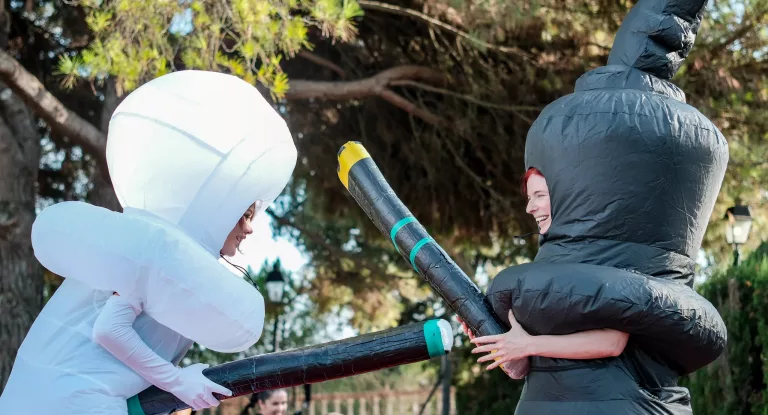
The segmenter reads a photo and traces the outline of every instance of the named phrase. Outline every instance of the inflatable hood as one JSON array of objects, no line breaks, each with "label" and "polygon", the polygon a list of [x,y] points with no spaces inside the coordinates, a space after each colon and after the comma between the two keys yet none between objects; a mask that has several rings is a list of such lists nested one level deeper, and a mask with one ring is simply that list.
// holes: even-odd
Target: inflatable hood
[{"label": "inflatable hood", "polygon": [[261,209],[265,209],[283,190],[295,167],[297,151],[285,121],[253,86],[234,76],[204,71],[182,71],[169,74],[148,82],[130,94],[116,109],[110,121],[107,157],[110,175],[118,198],[126,213],[137,210],[150,213],[178,226],[217,258],[226,237],[249,206],[256,201]]},{"label": "inflatable hood", "polygon": [[487,294],[496,314],[504,317],[511,308],[521,325],[532,334],[567,334],[585,330],[609,328],[629,333],[629,343],[618,358],[585,361],[531,357],[530,389],[524,391],[518,414],[570,413],[575,414],[651,413],[689,413],[688,391],[677,386],[677,376],[697,370],[715,360],[725,348],[727,330],[716,308],[692,289],[695,260],[729,161],[726,139],[709,119],[685,102],[685,94],[669,81],[690,51],[700,25],[706,1],[640,0],[632,9],[619,30],[607,65],[590,71],[577,80],[574,93],[561,98],[546,107],[532,125],[526,141],[525,165],[539,169],[549,184],[553,220],[533,263],[509,268],[495,277]]},{"label": "inflatable hood", "polygon": [[630,12],[618,32],[607,65],[588,72],[577,81],[574,93],[563,97],[548,105],[533,124],[527,137],[525,156],[526,168],[537,167],[547,179],[551,196],[552,224],[542,242],[536,261],[595,264],[627,269],[692,285],[695,261],[724,176],[728,160],[728,144],[717,127],[694,107],[686,104],[684,92],[669,82],[691,49],[701,21],[706,0],[678,1],[648,0],[639,2]]},{"label": "inflatable hood", "polygon": [[182,71],[163,76],[145,84],[129,95],[114,112],[110,125],[107,158],[114,187],[124,212],[118,213],[82,202],[63,202],[41,211],[32,227],[32,242],[36,257],[49,270],[68,279],[78,280],[92,289],[113,292],[135,299],[143,305],[143,311],[163,325],[207,348],[222,352],[238,352],[247,349],[260,338],[264,321],[264,303],[262,295],[243,279],[235,276],[217,261],[225,239],[250,205],[258,201],[258,211],[266,208],[283,190],[295,166],[297,152],[286,123],[253,86],[233,76],[210,72]]}]

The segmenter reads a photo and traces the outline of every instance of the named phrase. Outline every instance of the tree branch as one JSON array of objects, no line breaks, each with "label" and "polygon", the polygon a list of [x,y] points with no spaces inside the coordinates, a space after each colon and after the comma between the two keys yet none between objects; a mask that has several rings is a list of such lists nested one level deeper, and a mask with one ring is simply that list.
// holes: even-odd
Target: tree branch
[{"label": "tree branch", "polygon": [[728,48],[737,41],[744,37],[748,33],[754,28],[754,23],[747,23],[732,32],[732,35],[721,42],[710,47],[709,49],[716,53],[723,53],[722,49]]},{"label": "tree branch", "polygon": [[421,66],[404,65],[384,70],[371,77],[352,81],[325,81],[289,80],[289,90],[284,94],[287,100],[315,99],[345,100],[379,96],[384,89],[393,81],[406,79],[419,80],[440,84],[445,84],[447,80],[445,75],[433,69]]},{"label": "tree branch", "polygon": [[422,119],[430,124],[440,127],[449,125],[448,121],[429,111],[416,105],[388,88],[382,91],[380,95],[382,98],[399,108]]},{"label": "tree branch", "polygon": [[376,10],[409,17],[417,18],[439,27],[453,33],[458,36],[463,38],[480,47],[495,50],[504,53],[513,54],[532,62],[532,56],[518,47],[505,46],[495,45],[479,39],[470,35],[470,34],[430,16],[415,10],[381,2],[368,0],[358,0],[358,3],[365,9]]},{"label": "tree branch", "polygon": [[320,66],[326,67],[336,73],[342,78],[346,78],[345,72],[340,67],[329,60],[315,54],[306,50],[301,50],[298,52],[298,56],[303,58]]},{"label": "tree branch", "polygon": [[502,203],[502,205],[508,208],[510,207],[510,201],[503,197],[480,177],[469,167],[451,144],[449,140],[445,140],[443,143],[448,150],[453,155],[454,159],[460,168],[466,172],[477,184],[481,188],[486,189],[492,197]]},{"label": "tree branch", "polygon": [[[423,11],[427,14],[435,16],[439,16],[443,19],[448,20],[455,27],[466,27],[459,12],[455,8],[445,4],[439,0],[427,0],[424,4],[425,7]],[[433,9],[435,13],[430,13],[431,9]]]},{"label": "tree branch", "polygon": [[64,106],[57,98],[53,96],[37,78],[22,67],[20,63],[5,51],[0,50],[0,76],[16,94],[20,96],[29,107],[53,129],[66,136],[97,159],[106,168],[106,144],[107,138],[105,134],[93,125]]},{"label": "tree branch", "polygon": [[[67,137],[95,158],[105,173],[107,171],[106,156],[106,147],[107,137],[105,133],[67,108],[54,96],[45,87],[42,83],[7,52],[0,50],[0,78],[25,101],[28,106],[53,129]],[[447,83],[447,77],[442,73],[430,68],[419,66],[403,65],[385,70],[371,77],[353,81],[340,81],[334,82],[322,81],[294,80],[290,81],[290,89],[285,96],[288,100],[317,99],[342,100],[360,99],[377,96],[433,125],[443,126],[448,124],[446,120],[414,104],[390,90],[387,85],[396,80],[418,80],[440,85]]]},{"label": "tree branch", "polygon": [[394,81],[411,80],[420,80],[438,84],[444,84],[448,81],[445,75],[431,68],[405,65],[387,69],[371,77],[353,81],[318,81],[296,80],[289,81],[289,89],[285,94],[285,98],[289,100],[315,99],[342,100],[359,99],[377,96],[387,101],[401,109],[420,118],[429,123],[436,126],[444,126],[448,124],[446,120],[431,112],[414,104],[388,88]]},{"label": "tree branch", "polygon": [[768,16],[768,9],[764,9],[763,7],[757,7],[748,14],[744,16],[742,23],[738,29],[732,30],[732,35],[719,43],[709,48],[711,50],[716,54],[718,53],[722,53],[722,50],[731,46],[737,41],[744,37],[748,33],[752,31],[757,27],[764,27],[764,21]]},{"label": "tree branch", "polygon": [[432,92],[455,97],[484,107],[498,109],[515,113],[516,114],[528,122],[532,123],[531,119],[520,114],[519,111],[542,111],[544,107],[521,105],[505,105],[486,102],[468,95],[462,94],[445,89],[435,87],[411,80],[397,80],[390,83],[391,86],[409,86]]}]

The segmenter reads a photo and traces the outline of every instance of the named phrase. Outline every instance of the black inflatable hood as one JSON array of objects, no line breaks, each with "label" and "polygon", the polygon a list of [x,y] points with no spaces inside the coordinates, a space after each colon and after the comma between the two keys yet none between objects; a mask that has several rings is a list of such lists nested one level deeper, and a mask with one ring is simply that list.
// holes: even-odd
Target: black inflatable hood
[{"label": "black inflatable hood", "polygon": [[641,0],[630,12],[618,32],[607,65],[588,72],[577,81],[574,93],[563,97],[547,106],[533,124],[527,136],[525,155],[526,168],[536,167],[546,176],[551,196],[552,224],[542,242],[536,261],[568,263],[586,263],[627,269],[658,277],[669,278],[691,285],[696,257],[725,173],[728,160],[728,144],[716,126],[696,109],[685,102],[685,94],[669,80],[677,71],[692,48],[706,1]]}]

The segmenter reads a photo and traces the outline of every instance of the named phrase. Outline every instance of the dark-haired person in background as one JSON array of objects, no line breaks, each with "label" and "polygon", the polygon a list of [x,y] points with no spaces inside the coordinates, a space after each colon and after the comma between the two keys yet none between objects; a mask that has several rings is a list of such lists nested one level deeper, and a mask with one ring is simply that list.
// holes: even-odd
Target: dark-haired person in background
[{"label": "dark-haired person in background", "polygon": [[252,395],[249,404],[245,407],[241,413],[241,415],[251,415],[251,408],[258,407],[255,414],[262,415],[287,415],[288,399],[287,392],[283,389],[277,389],[256,393]]}]

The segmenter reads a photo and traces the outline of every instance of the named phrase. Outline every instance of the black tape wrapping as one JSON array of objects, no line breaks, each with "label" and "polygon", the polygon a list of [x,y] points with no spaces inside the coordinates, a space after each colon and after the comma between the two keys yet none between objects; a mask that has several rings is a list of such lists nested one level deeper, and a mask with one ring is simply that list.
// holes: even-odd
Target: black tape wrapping
[{"label": "black tape wrapping", "polygon": [[[430,359],[424,332],[424,323],[417,323],[328,343],[286,351],[256,356],[219,365],[204,370],[203,374],[214,382],[230,389],[235,397],[267,390],[271,390],[336,379]],[[153,386],[138,394],[138,398],[145,415],[163,415],[190,407],[173,395]],[[221,399],[228,398],[216,395]]]},{"label": "black tape wrapping", "polygon": [[682,374],[690,373],[711,363],[723,352],[726,342],[726,328],[716,308],[708,301],[686,285],[670,280],[650,277],[643,274],[602,266],[582,264],[529,263],[506,269],[496,276],[488,291],[488,297],[497,315],[512,310],[522,326],[532,334],[562,335],[586,330],[608,328],[626,332],[643,349],[657,354],[673,369]]},{"label": "black tape wrapping", "polygon": [[[415,268],[431,286],[433,290],[443,298],[451,309],[456,312],[474,333],[479,336],[494,335],[505,333],[509,329],[498,320],[484,294],[480,290],[436,242],[431,242],[421,248],[415,258]],[[351,167],[348,177],[348,188],[350,193],[378,229],[385,235],[389,236],[392,229],[400,220],[413,216],[395,193],[371,158],[364,158]],[[415,245],[425,238],[432,238],[419,222],[414,220],[401,228],[396,234],[395,245],[403,257],[410,262],[410,254]],[[528,359],[505,363],[504,370],[512,377],[518,379],[523,378],[528,371],[529,364]]]}]

